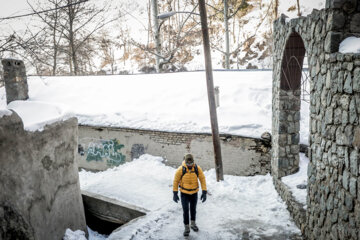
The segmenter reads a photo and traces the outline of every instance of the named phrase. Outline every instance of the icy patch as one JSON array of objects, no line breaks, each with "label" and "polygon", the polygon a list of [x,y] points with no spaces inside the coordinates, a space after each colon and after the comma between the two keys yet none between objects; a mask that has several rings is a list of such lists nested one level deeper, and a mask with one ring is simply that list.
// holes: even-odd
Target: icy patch
[{"label": "icy patch", "polygon": [[19,115],[23,122],[25,130],[34,132],[35,131],[42,131],[46,125],[51,124],[58,121],[63,121],[70,118],[74,116],[73,114],[66,110],[66,108],[58,104],[57,105],[44,102],[30,101],[14,101],[8,104],[8,109],[12,109]]},{"label": "icy patch", "polygon": [[355,53],[359,54],[360,52],[360,38],[354,37],[349,37],[345,39],[340,43],[339,52],[342,53]]},{"label": "icy patch", "polygon": [[309,163],[309,159],[306,157],[304,153],[300,153],[300,161],[299,166],[300,168],[298,172],[292,175],[286,176],[287,177],[282,177],[282,182],[286,184],[290,189],[291,190],[293,195],[297,201],[303,204],[306,206],[307,189],[300,189],[296,186],[303,185],[303,186],[307,185],[307,168]]}]

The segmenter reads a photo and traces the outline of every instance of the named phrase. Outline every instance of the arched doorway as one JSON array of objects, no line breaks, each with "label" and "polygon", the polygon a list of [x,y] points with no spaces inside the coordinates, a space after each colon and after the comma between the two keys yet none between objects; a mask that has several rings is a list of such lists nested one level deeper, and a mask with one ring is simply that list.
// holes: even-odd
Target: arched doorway
[{"label": "arched doorway", "polygon": [[304,43],[301,37],[298,33],[294,32],[290,34],[284,49],[279,75],[280,79],[277,92],[278,104],[274,113],[276,114],[275,129],[275,143],[273,147],[273,175],[280,177],[288,175],[298,171],[299,167],[300,135],[300,114],[302,87],[303,64],[306,53]]}]

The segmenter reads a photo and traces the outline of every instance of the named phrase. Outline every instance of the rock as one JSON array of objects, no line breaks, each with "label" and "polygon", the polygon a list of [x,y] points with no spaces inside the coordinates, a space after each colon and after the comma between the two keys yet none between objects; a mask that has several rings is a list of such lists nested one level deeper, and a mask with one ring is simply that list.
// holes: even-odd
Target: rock
[{"label": "rock", "polygon": [[359,172],[359,155],[358,150],[354,149],[356,150],[351,151],[349,161],[350,159],[350,170],[353,175],[358,176]]},{"label": "rock", "polygon": [[332,124],[333,122],[333,110],[332,108],[328,108],[325,113],[325,117],[324,121],[325,119],[325,124]]},{"label": "rock", "polygon": [[360,92],[360,68],[358,67],[354,70],[353,85],[353,91],[358,92]]},{"label": "rock", "polygon": [[343,34],[340,32],[328,32],[326,37],[325,40],[325,50],[327,53],[331,53],[338,52],[340,43],[343,37]]},{"label": "rock", "polygon": [[306,189],[307,187],[307,185],[305,184],[300,184],[296,186],[298,189]]},{"label": "rock", "polygon": [[360,13],[356,13],[358,14],[354,14],[351,19],[350,26],[350,31],[355,33],[359,33],[360,31]]},{"label": "rock", "polygon": [[357,123],[358,121],[358,117],[356,109],[355,98],[353,98],[350,100],[349,111],[349,120],[351,124]]},{"label": "rock", "polygon": [[340,98],[340,104],[342,108],[342,109],[347,111],[349,109],[350,99],[349,95],[342,95]]},{"label": "rock", "polygon": [[357,189],[357,182],[356,178],[352,177],[351,177],[349,185],[349,190],[350,194],[354,197],[356,197]]},{"label": "rock", "polygon": [[346,193],[345,196],[345,205],[348,211],[352,211],[354,207],[353,202],[354,199],[353,198],[349,193]]},{"label": "rock", "polygon": [[261,136],[262,139],[267,141],[271,142],[271,140],[272,138],[270,133],[268,132],[264,132]]},{"label": "rock", "polygon": [[344,189],[348,190],[349,188],[349,178],[350,176],[348,171],[346,170],[344,170],[342,180],[342,184],[344,188]]},{"label": "rock", "polygon": [[352,94],[353,91],[352,86],[352,81],[351,74],[347,74],[344,86],[344,92],[351,94]]}]

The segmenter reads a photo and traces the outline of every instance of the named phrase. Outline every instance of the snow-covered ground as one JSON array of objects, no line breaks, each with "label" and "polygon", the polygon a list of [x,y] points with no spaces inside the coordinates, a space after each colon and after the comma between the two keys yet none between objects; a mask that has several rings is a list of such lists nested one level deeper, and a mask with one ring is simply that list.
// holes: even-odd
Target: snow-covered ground
[{"label": "snow-covered ground", "polygon": [[[67,77],[28,77],[30,100],[21,102],[12,103],[8,108],[15,110],[23,119],[26,126],[31,126],[27,129],[35,130],[44,126],[44,120],[62,119],[71,116],[72,111],[79,120],[79,123],[88,125],[126,127],[130,128],[160,130],[179,132],[211,132],[205,73],[201,72],[186,72],[182,73],[125,75],[109,76]],[[272,71],[214,71],[214,85],[220,87],[220,106],[217,110],[220,133],[225,133],[259,138],[264,131],[271,132],[272,106]],[[306,144],[308,139],[309,111],[308,103],[302,102],[301,119],[300,142]],[[4,88],[0,88],[0,110],[6,109],[6,98]],[[56,105],[49,108],[49,104]]]},{"label": "snow-covered ground", "polygon": [[[189,239],[204,239],[208,240],[215,239],[293,239],[301,233],[292,221],[284,203],[274,188],[271,175],[248,177],[244,177],[225,175],[225,180],[221,182],[216,182],[215,169],[205,172],[208,188],[208,200],[204,203],[198,202],[197,222],[200,229],[198,233],[191,232]],[[165,165],[162,158],[148,155],[143,155],[138,159],[107,171],[95,173],[83,171],[80,172],[80,184],[82,189],[133,204],[151,210],[146,216],[126,224],[119,232],[115,232],[107,239],[183,239],[182,209],[180,204],[172,202],[172,181],[176,169]]]},{"label": "snow-covered ground", "polygon": [[286,184],[290,189],[292,193],[296,200],[303,204],[306,208],[306,203],[307,189],[300,189],[296,186],[301,185],[307,185],[307,168],[309,163],[309,159],[306,157],[304,153],[300,153],[299,171],[295,174],[284,177],[281,178],[282,182]]}]

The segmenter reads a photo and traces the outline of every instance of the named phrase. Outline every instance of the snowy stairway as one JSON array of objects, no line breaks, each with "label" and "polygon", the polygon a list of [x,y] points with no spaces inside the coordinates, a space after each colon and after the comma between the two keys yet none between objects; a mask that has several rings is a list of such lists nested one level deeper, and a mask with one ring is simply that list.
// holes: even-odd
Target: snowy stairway
[{"label": "snowy stairway", "polygon": [[126,223],[132,220],[145,215],[148,211],[148,210],[132,205],[110,198],[97,194],[82,190],[81,192],[86,216],[86,221],[88,226],[101,233],[110,234],[113,230]]}]

